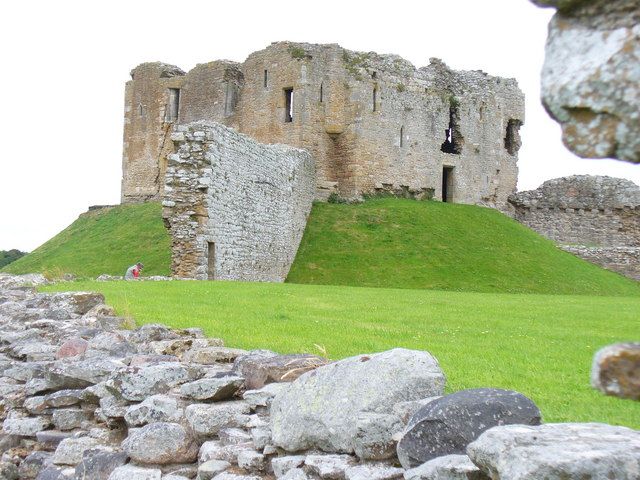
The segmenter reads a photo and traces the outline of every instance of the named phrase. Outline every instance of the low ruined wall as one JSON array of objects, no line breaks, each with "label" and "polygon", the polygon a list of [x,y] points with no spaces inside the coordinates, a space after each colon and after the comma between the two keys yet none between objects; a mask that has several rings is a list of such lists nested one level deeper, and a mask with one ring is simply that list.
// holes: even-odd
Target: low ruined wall
[{"label": "low ruined wall", "polygon": [[515,207],[515,218],[523,224],[557,243],[564,249],[586,260],[634,279],[640,279],[640,188],[631,181],[603,176],[594,176],[582,175],[549,180],[536,190],[520,192],[509,197],[509,202]]},{"label": "low ruined wall", "polygon": [[640,281],[640,247],[594,247],[563,245],[562,249],[579,257],[585,260],[610,270],[615,271],[627,277]]},{"label": "low ruined wall", "polygon": [[[196,122],[185,126],[178,126],[172,136],[177,153],[170,155],[166,178],[163,216],[172,236],[172,271],[175,276],[187,278],[256,281],[284,281],[297,252],[315,192],[315,173],[313,159],[306,151],[282,145],[264,145],[217,123]],[[216,249],[211,256],[210,248]]]},{"label": "low ruined wall", "polygon": [[600,209],[576,209],[560,207],[531,207],[516,207],[516,217],[518,221],[548,238],[562,244],[572,244],[598,246],[640,246],[640,208]]}]

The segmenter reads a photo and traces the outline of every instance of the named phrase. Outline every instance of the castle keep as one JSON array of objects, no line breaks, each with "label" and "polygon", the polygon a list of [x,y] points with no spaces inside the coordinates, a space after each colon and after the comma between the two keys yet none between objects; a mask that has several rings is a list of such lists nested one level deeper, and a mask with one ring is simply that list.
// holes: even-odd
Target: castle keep
[{"label": "castle keep", "polygon": [[515,81],[491,76],[479,71],[454,71],[435,58],[429,65],[419,69],[398,56],[353,52],[336,45],[320,45],[280,42],[252,54],[242,63],[219,61],[199,65],[186,73],[177,67],[160,63],[145,63],[135,68],[126,87],[122,196],[122,202],[136,202],[162,198],[167,156],[175,150],[170,138],[173,125],[201,121],[219,122],[265,144],[281,143],[307,150],[314,159],[316,170],[316,198],[323,199],[333,192],[348,198],[381,190],[419,197],[431,197],[459,203],[483,204],[499,208],[507,207],[507,196],[515,191],[517,176],[517,154],[520,144],[518,130],[524,120],[524,98]]},{"label": "castle keep", "polygon": [[510,208],[506,198],[516,190],[519,129],[524,120],[524,97],[515,80],[492,77],[481,71],[456,72],[437,59],[419,70],[399,56],[349,51],[338,46],[279,42],[249,56],[244,63],[217,61],[197,66],[187,73],[177,67],[161,63],[145,63],[135,68],[126,86],[122,192],[122,203],[163,200],[163,216],[173,238],[173,274],[184,277],[284,281],[296,253],[313,200],[326,200],[333,195],[350,199],[381,192],[416,198],[485,205],[504,210]]}]

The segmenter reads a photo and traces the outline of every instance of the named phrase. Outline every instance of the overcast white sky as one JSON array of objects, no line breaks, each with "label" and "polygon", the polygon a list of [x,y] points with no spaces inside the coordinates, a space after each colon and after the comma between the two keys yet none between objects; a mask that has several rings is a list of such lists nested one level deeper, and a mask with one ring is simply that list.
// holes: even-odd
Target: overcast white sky
[{"label": "overcast white sky", "polygon": [[455,69],[481,69],[491,74],[516,78],[527,97],[527,114],[519,163],[519,190],[532,189],[547,179],[572,174],[604,174],[628,178],[640,184],[640,167],[611,160],[586,160],[575,157],[562,146],[559,127],[547,116],[539,102],[539,74],[543,59],[547,25],[553,11],[535,8],[528,0],[398,0],[383,2],[360,2],[341,0],[306,1],[120,0],[22,0],[3,3],[0,24],[0,85],[2,94],[0,123],[3,139],[0,154],[0,249],[32,250],[71,223],[81,213],[93,204],[115,204],[119,202],[124,84],[133,66],[146,61],[164,61],[188,70],[197,64],[221,58],[241,61],[252,52],[280,40],[341,44],[349,49],[399,54],[419,66],[427,65],[429,57],[439,57]]}]

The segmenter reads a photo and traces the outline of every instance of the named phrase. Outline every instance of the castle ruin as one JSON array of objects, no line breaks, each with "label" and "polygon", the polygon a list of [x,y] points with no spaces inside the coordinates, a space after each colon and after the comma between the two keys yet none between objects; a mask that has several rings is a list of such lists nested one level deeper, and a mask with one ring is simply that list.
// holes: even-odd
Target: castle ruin
[{"label": "castle ruin", "polygon": [[[243,64],[224,60],[198,65],[186,74],[178,67],[161,63],[145,63],[135,68],[126,86],[122,192],[122,203],[164,200],[164,219],[173,239],[173,273],[179,276],[249,280],[284,280],[296,252],[312,200],[326,200],[333,195],[352,200],[366,194],[385,193],[414,198],[483,205],[509,211],[508,196],[516,191],[519,130],[524,121],[524,96],[513,79],[494,78],[481,71],[453,71],[437,58],[420,70],[399,56],[348,51],[337,45],[278,42],[250,55]],[[265,262],[268,252],[278,252],[273,263]],[[271,148],[264,144],[284,144],[293,149]]]},{"label": "castle ruin", "polygon": [[586,260],[636,280],[640,280],[640,187],[628,180],[603,176],[577,175],[545,181],[537,190],[519,192],[508,199],[515,209],[515,218],[526,226],[557,243],[561,248]]},{"label": "castle ruin", "polygon": [[493,77],[479,71],[454,71],[435,58],[428,66],[418,69],[399,56],[349,51],[338,46],[279,42],[250,55],[244,63],[217,61],[199,65],[186,73],[177,67],[161,63],[145,63],[135,68],[126,87],[122,195],[123,203],[162,199],[167,156],[175,150],[170,138],[174,125],[198,121],[219,122],[266,144],[280,143],[308,150],[314,159],[317,173],[316,198],[325,200],[333,191],[343,197],[352,198],[367,192],[387,191],[425,198],[506,208],[508,195],[515,191],[517,179],[517,154],[520,144],[518,131],[524,120],[524,97],[515,80]]}]

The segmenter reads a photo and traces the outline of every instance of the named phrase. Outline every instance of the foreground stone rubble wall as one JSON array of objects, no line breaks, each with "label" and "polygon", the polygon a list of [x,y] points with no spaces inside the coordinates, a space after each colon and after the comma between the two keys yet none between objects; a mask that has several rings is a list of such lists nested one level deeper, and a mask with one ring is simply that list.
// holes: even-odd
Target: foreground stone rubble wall
[{"label": "foreground stone rubble wall", "polygon": [[562,127],[564,144],[575,154],[588,158],[616,158],[636,163],[640,162],[640,5],[637,0],[532,0],[536,5],[556,7],[558,11],[550,22],[545,61],[542,73],[542,100],[549,113]]},{"label": "foreground stone rubble wall", "polygon": [[266,350],[248,351],[225,347],[220,339],[204,337],[199,329],[173,330],[155,323],[131,330],[130,322],[115,315],[99,293],[38,294],[28,285],[46,282],[40,274],[21,277],[0,274],[0,479],[77,480],[389,480],[519,479],[582,480],[586,478],[637,479],[640,468],[640,431],[600,424],[540,424],[540,412],[532,401],[516,392],[488,388],[463,391],[444,396],[445,376],[435,358],[427,352],[402,349],[357,356],[331,363],[314,355],[280,355]]},{"label": "foreground stone rubble wall", "polygon": [[175,142],[177,153],[170,155],[166,175],[163,216],[172,236],[172,272],[175,276],[202,279],[261,281],[284,281],[297,252],[311,207],[315,191],[315,173],[313,161],[308,153],[302,150],[282,145],[263,145],[221,124],[197,122],[179,126],[170,138]]},{"label": "foreground stone rubble wall", "polygon": [[514,80],[490,76],[480,71],[454,71],[437,59],[419,70],[399,56],[349,51],[337,45],[278,42],[250,55],[243,64],[226,61],[217,61],[199,65],[187,73],[174,66],[158,63],[145,63],[135,68],[126,88],[122,202],[142,201],[161,198],[167,154],[171,149],[170,132],[173,125],[205,120],[222,123],[265,143],[283,143],[308,150],[316,161],[318,198],[325,199],[333,192],[349,198],[368,192],[384,191],[421,198],[443,198],[443,167],[451,168],[447,183],[448,200],[463,203],[480,203],[506,209],[506,197],[515,191],[517,176],[517,153],[520,146],[519,128],[524,123],[524,97]]},{"label": "foreground stone rubble wall", "polygon": [[586,260],[640,281],[640,187],[628,180],[602,176],[581,175],[549,180],[536,190],[519,192],[509,197],[509,201],[515,208],[515,218],[528,227],[556,242],[564,249]]}]

